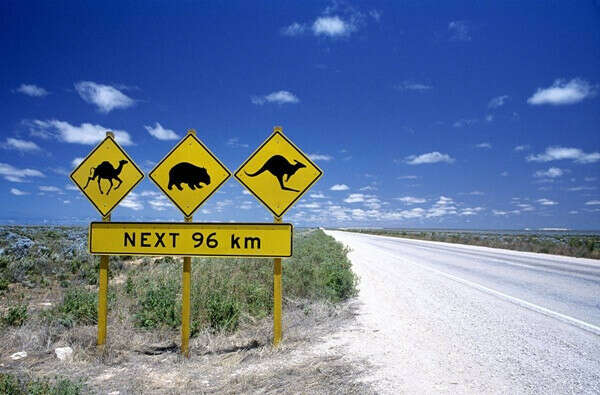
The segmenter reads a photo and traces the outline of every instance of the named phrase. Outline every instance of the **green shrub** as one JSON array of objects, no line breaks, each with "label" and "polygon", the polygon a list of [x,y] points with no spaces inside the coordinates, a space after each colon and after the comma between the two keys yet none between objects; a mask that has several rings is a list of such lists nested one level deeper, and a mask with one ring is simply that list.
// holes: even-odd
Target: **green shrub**
[{"label": "green shrub", "polygon": [[[243,258],[195,258],[192,263],[191,284],[191,326],[193,334],[206,327],[214,331],[235,331],[243,320],[249,317],[262,318],[270,314],[272,310],[273,259]],[[294,256],[283,261],[284,296],[291,299],[328,300],[334,302],[346,299],[356,294],[357,279],[351,270],[351,264],[347,257],[347,251],[342,245],[321,231],[317,230],[296,235],[294,241]],[[147,267],[141,266],[129,272],[125,285],[126,294],[135,300],[134,313],[136,326],[144,328],[178,328],[181,323],[181,261],[165,256]]]},{"label": "green shrub", "polygon": [[0,394],[15,395],[77,395],[82,393],[83,389],[82,383],[74,382],[66,378],[56,377],[54,384],[47,379],[20,380],[14,376],[9,374],[0,373]]},{"label": "green shrub", "polygon": [[156,328],[165,326],[175,328],[179,326],[181,322],[180,309],[178,299],[178,284],[173,280],[168,280],[152,286],[143,294],[138,306],[138,310],[135,316],[135,322],[137,326],[145,328]]},{"label": "green shrub", "polygon": [[10,307],[2,318],[3,324],[7,326],[21,326],[25,321],[28,317],[27,309],[27,305],[20,304],[15,306]]},{"label": "green shrub", "polygon": [[[77,324],[90,325],[97,323],[97,292],[91,291],[81,288],[76,288],[67,291],[63,297],[62,303],[53,309],[43,313],[48,320],[58,323],[67,327],[72,327]],[[111,300],[111,294],[109,294],[109,303]]]}]

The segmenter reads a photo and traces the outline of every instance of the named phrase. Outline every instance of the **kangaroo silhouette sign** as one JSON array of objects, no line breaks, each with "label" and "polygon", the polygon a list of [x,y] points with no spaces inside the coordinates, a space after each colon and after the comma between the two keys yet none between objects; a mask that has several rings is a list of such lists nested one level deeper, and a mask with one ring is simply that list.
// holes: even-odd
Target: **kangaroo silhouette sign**
[{"label": "kangaroo silhouette sign", "polygon": [[229,171],[195,135],[195,132],[191,130],[162,160],[148,175],[173,203],[188,217],[222,185],[231,175]]},{"label": "kangaroo silhouette sign", "polygon": [[70,176],[72,180],[103,216],[108,215],[111,211],[143,178],[144,174],[121,147],[115,141],[112,137],[106,137],[75,169]]},{"label": "kangaroo silhouette sign", "polygon": [[287,138],[283,134],[280,128],[275,128],[274,132],[240,167],[235,173],[235,177],[260,201],[277,217],[281,217],[322,175],[322,171],[298,148]]}]

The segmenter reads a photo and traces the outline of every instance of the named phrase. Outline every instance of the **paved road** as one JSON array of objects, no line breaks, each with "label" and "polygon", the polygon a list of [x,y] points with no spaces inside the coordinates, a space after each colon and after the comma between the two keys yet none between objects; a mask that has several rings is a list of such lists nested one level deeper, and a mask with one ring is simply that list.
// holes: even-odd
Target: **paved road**
[{"label": "paved road", "polygon": [[337,231],[326,232],[351,248],[350,258],[360,279],[360,305],[357,324],[346,328],[332,338],[328,347],[344,347],[350,358],[365,360],[375,365],[372,376],[365,378],[382,392],[441,392],[464,393],[480,392],[513,393],[600,393],[600,265],[599,261],[452,244],[376,236]]}]

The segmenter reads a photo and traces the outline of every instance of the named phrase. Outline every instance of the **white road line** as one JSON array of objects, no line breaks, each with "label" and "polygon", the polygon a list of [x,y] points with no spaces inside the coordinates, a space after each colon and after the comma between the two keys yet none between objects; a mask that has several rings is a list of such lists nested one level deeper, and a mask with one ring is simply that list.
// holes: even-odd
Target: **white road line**
[{"label": "white road line", "polygon": [[[546,308],[530,302],[521,299],[495,290],[482,285],[447,273],[433,268],[410,261],[405,261],[422,268],[436,273],[454,281],[461,283],[505,299],[521,306],[540,313],[560,320],[600,336],[600,327],[575,318]],[[400,257],[385,251],[379,251],[396,259],[400,259]]]}]

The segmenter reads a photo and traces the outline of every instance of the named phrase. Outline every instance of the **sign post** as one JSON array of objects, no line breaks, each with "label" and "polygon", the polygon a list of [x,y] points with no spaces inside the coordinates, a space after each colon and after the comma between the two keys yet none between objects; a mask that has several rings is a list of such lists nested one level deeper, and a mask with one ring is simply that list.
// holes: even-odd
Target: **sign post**
[{"label": "sign post", "polygon": [[[183,213],[185,223],[191,223],[193,212],[217,190],[231,175],[229,171],[196,136],[196,130],[189,129],[186,135],[161,161],[148,175],[165,194]],[[182,312],[181,353],[189,359],[190,313],[191,273],[191,256],[184,256],[183,260],[182,283]]]},{"label": "sign post", "polygon": [[[271,135],[240,167],[234,174],[235,178],[251,192],[273,215],[275,224],[281,223],[283,215],[322,175],[322,171],[297,147],[283,134],[282,127],[275,126]],[[276,347],[282,339],[282,262],[280,257],[275,257],[273,265],[273,343]]]},{"label": "sign post", "polygon": [[[186,255],[183,259],[182,286],[182,317],[181,340],[181,353],[187,358],[189,358],[189,347],[190,329],[191,319],[190,315],[191,283],[191,257]],[[185,216],[185,222],[190,224],[193,220],[193,216]]]},{"label": "sign post", "polygon": [[[102,215],[102,222],[110,222],[112,209],[143,179],[143,173],[120,146],[114,141],[115,137],[112,132],[106,131],[106,137],[74,170],[70,175],[71,179]],[[107,300],[108,286],[109,254],[100,255],[97,330],[97,342],[98,350],[102,351],[106,342],[107,324]],[[109,186],[105,185],[108,180]]]},{"label": "sign post", "polygon": [[[282,258],[278,257],[274,258],[273,275],[273,343],[275,347],[280,343],[282,336]],[[283,222],[281,217],[274,217],[274,223],[278,224]]]}]

